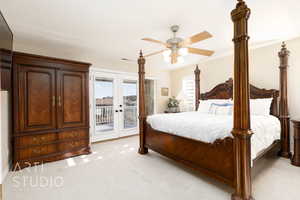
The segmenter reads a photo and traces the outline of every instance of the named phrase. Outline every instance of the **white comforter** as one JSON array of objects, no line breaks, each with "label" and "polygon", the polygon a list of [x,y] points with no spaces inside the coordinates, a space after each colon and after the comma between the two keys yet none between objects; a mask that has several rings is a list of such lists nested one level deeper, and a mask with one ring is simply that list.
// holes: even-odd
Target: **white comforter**
[{"label": "white comforter", "polygon": [[[219,115],[205,114],[197,112],[183,112],[185,113],[167,114],[158,114],[147,117],[147,121],[153,129],[168,133],[198,140],[204,142],[208,143],[212,143],[218,139],[222,139],[228,137],[232,137],[231,131],[233,126],[233,119],[232,115]],[[280,121],[276,117],[272,116],[257,116],[253,115],[251,118],[251,128],[254,134],[251,139],[251,158],[255,159],[259,152],[260,152],[272,144],[275,140],[280,139]]]}]

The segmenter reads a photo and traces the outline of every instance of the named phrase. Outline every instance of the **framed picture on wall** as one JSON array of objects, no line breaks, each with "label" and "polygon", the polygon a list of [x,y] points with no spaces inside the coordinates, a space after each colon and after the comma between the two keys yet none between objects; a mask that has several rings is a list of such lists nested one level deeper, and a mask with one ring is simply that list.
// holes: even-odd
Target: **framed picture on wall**
[{"label": "framed picture on wall", "polygon": [[161,88],[161,96],[169,96],[169,88]]}]

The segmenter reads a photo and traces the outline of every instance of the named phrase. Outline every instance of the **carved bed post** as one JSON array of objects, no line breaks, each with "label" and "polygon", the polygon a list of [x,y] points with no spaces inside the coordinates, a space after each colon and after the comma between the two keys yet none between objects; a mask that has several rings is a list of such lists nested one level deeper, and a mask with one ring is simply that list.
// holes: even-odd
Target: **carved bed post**
[{"label": "carved bed post", "polygon": [[234,137],[234,149],[235,183],[235,192],[232,196],[232,200],[248,200],[252,199],[251,166],[251,138],[252,132],[250,126],[250,119],[249,98],[250,94],[249,75],[248,46],[248,42],[249,38],[248,33],[248,20],[250,16],[250,10],[243,0],[238,0],[236,8],[230,13],[234,24],[234,79],[234,123],[232,133]]},{"label": "carved bed post", "polygon": [[197,64],[195,71],[194,69],[195,79],[195,110],[197,111],[199,106],[200,94],[200,76],[201,70],[200,72],[199,68]]},{"label": "carved bed post", "polygon": [[281,50],[278,54],[280,59],[280,67],[279,65],[280,73],[280,94],[279,113],[279,117],[281,124],[281,149],[279,153],[281,157],[289,158],[291,157],[290,146],[290,119],[288,107],[287,90],[287,78],[288,58],[290,53],[287,49],[285,43],[283,42]]},{"label": "carved bed post", "polygon": [[138,60],[139,70],[138,68],[139,82],[139,132],[140,146],[138,151],[140,154],[144,154],[148,153],[148,149],[145,146],[145,127],[146,123],[145,104],[145,100],[144,96],[145,88],[145,59],[143,56],[142,51],[140,51],[140,54]]}]

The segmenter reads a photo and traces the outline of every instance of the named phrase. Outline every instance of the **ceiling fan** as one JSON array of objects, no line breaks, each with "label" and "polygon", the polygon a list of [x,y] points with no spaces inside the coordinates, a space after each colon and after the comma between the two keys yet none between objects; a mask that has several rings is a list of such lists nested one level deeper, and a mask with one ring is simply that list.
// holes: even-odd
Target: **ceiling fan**
[{"label": "ceiling fan", "polygon": [[187,55],[189,53],[207,56],[211,56],[214,52],[214,51],[207,50],[189,47],[189,45],[205,40],[212,37],[212,35],[206,31],[197,34],[191,37],[185,39],[175,36],[179,29],[179,25],[174,25],[170,27],[173,33],[173,37],[164,42],[149,38],[145,38],[141,39],[143,40],[156,43],[161,44],[165,46],[165,49],[145,55],[145,57],[147,57],[162,53],[166,62],[173,64],[177,63],[183,63],[183,56]]}]

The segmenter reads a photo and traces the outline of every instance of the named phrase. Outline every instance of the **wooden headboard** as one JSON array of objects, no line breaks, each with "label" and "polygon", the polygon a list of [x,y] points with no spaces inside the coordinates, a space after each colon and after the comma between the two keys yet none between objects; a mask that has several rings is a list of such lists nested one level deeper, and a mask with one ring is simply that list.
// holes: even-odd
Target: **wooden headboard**
[{"label": "wooden headboard", "polygon": [[[208,92],[201,94],[200,97],[201,100],[214,99],[232,99],[233,97],[233,80],[231,77],[230,79],[223,83],[219,84],[213,88],[213,89]],[[267,90],[265,89],[261,89],[250,84],[250,97],[251,99],[264,98],[273,98],[273,99],[270,110],[270,114],[275,115],[273,116],[278,116],[278,103],[279,91],[274,89]]]}]

